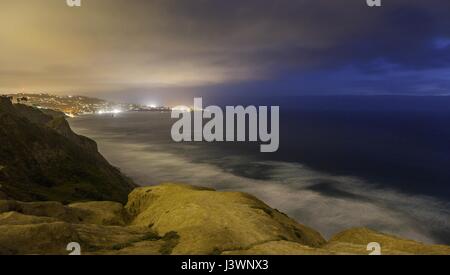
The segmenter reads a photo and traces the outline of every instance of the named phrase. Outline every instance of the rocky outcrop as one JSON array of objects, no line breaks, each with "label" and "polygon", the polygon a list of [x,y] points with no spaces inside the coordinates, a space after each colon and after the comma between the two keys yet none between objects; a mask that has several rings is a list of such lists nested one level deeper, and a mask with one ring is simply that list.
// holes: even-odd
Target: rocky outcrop
[{"label": "rocky outcrop", "polygon": [[374,231],[367,228],[354,228],[352,229],[346,230],[333,236],[329,242],[323,248],[332,252],[344,254],[362,254],[367,253],[367,244],[373,242],[379,243],[381,247],[381,251],[383,254],[406,255],[410,254],[413,255],[426,255],[441,254],[450,255],[450,247],[442,245],[426,245],[410,240],[406,240],[390,235]]},{"label": "rocky outcrop", "polygon": [[212,190],[196,187],[170,184],[161,186],[141,188],[135,189],[129,196],[129,200],[126,209],[133,217],[131,224],[151,228],[161,235],[174,231],[180,236],[180,243],[174,248],[173,253],[180,254],[194,253],[199,254],[208,254],[230,250],[245,249],[253,245],[273,241],[284,240],[298,243],[313,247],[319,247],[325,243],[324,238],[316,231],[296,222],[284,214],[271,208],[252,196],[243,193],[231,192],[217,192]]},{"label": "rocky outcrop", "polygon": [[109,164],[98,152],[96,143],[88,138],[77,135],[71,130],[62,113],[49,110],[40,110],[28,106],[17,104],[13,105],[9,99],[0,96],[0,199],[13,199],[23,201],[51,201],[69,202],[93,200],[104,200],[126,202],[128,193],[135,187],[130,180],[121,174],[119,170]]},{"label": "rocky outcrop", "polygon": [[175,184],[166,184],[158,186],[137,188],[129,196],[128,202],[125,206],[115,202],[88,202],[65,205],[54,202],[42,202],[26,203],[14,201],[0,201],[0,254],[68,254],[66,247],[69,242],[80,242],[83,254],[215,254],[234,255],[239,254],[256,255],[260,254],[303,255],[334,254],[370,254],[366,247],[369,242],[380,242],[382,254],[450,254],[450,246],[427,245],[387,235],[364,228],[346,230],[327,241],[315,230],[298,223],[284,214],[268,206],[256,198],[247,194],[235,192],[217,192],[211,189]]}]

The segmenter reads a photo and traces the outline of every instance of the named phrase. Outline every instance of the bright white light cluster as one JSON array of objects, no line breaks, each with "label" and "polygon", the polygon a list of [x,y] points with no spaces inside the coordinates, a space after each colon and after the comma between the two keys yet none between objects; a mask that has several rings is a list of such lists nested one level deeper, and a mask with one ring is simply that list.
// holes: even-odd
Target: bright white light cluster
[{"label": "bright white light cluster", "polygon": [[175,106],[177,107],[173,107],[172,110],[173,111],[189,112],[193,111],[192,110],[192,108],[185,106]]},{"label": "bright white light cluster", "polygon": [[100,110],[96,113],[101,114],[118,114],[123,112],[122,110],[118,109],[115,109],[111,110]]}]

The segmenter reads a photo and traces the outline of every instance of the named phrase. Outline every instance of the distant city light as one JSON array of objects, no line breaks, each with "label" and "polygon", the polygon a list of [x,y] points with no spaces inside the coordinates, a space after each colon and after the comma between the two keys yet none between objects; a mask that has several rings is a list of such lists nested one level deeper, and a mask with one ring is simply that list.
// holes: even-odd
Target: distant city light
[{"label": "distant city light", "polygon": [[65,113],[66,116],[72,118],[73,118],[75,117],[76,116],[70,113]]},{"label": "distant city light", "polygon": [[124,112],[120,109],[115,109],[111,110],[100,110],[96,113],[101,115],[104,114],[118,114]]},{"label": "distant city light", "polygon": [[100,115],[105,114],[117,114],[127,112],[144,112],[148,111],[155,112],[165,112],[170,111],[170,107],[165,107],[154,101],[147,102],[148,104],[143,105],[128,103],[114,103],[99,99],[73,95],[62,96],[60,95],[52,95],[44,93],[34,94],[17,93],[15,94],[5,94],[4,96],[12,97],[11,99],[14,103],[26,105],[41,109],[50,109],[60,111],[66,114],[66,116],[74,116],[92,114],[96,114]]},{"label": "distant city light", "polygon": [[175,106],[177,107],[172,107],[172,111],[178,111],[187,112],[191,112],[192,109],[190,107],[184,106]]}]

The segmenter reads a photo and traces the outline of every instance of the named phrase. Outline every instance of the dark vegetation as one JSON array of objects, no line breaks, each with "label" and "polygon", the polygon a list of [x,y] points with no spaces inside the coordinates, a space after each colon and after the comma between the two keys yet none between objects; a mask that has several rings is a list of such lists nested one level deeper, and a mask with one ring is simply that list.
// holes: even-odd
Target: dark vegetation
[{"label": "dark vegetation", "polygon": [[67,203],[77,201],[106,200],[126,202],[128,193],[133,189],[134,184],[117,169],[109,164],[98,152],[96,143],[88,138],[77,135],[71,130],[63,114],[58,112],[47,110],[40,110],[20,104],[13,105],[9,99],[0,97],[0,199],[7,198],[24,201],[42,201],[51,200]]}]

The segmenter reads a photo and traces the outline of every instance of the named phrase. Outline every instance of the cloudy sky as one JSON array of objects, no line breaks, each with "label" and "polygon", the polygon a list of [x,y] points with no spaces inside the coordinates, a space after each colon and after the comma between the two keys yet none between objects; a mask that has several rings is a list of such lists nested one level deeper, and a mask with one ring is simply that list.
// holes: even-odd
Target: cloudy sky
[{"label": "cloudy sky", "polygon": [[247,93],[275,95],[330,94],[359,94],[363,95],[384,94],[450,95],[450,0],[384,0],[382,8],[368,8],[365,0],[227,0],[83,0],[82,8],[68,8],[64,0],[0,0],[0,92],[15,92],[19,91],[86,94],[121,99],[146,100],[153,97],[163,101],[176,101],[180,94],[211,93]]}]

